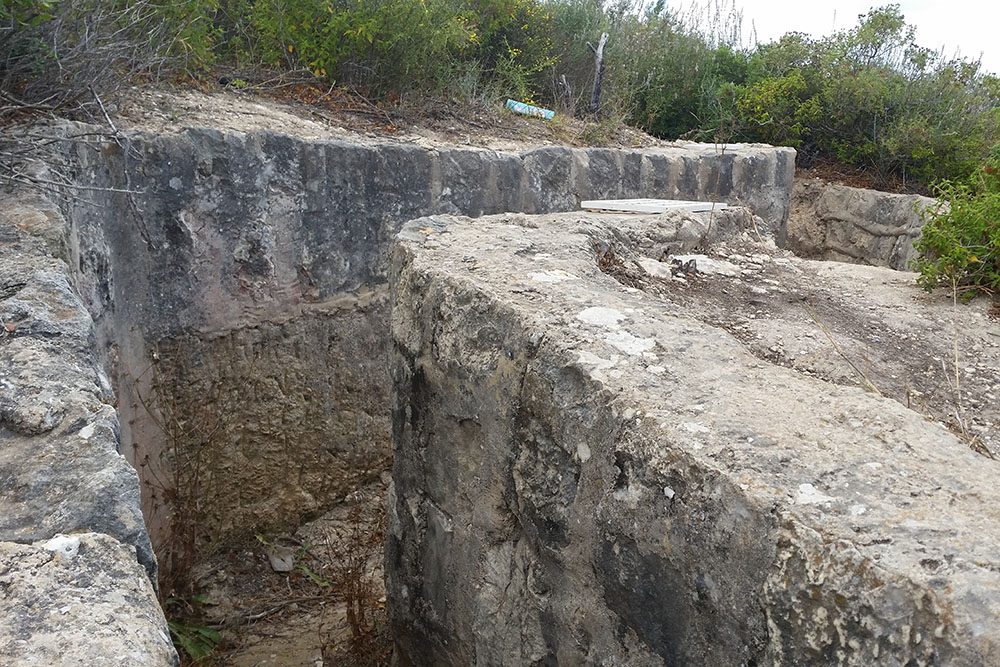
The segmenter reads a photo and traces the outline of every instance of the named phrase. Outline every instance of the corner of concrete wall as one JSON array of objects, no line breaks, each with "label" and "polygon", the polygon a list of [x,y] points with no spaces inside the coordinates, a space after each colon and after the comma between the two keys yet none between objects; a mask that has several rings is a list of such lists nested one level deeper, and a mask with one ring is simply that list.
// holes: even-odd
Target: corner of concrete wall
[{"label": "corner of concrete wall", "polygon": [[938,203],[935,199],[918,195],[905,195],[851,187],[815,179],[805,179],[794,184],[791,213],[787,226],[787,247],[800,256],[829,260],[883,266],[898,270],[908,270],[917,255],[915,244],[919,239],[925,222],[924,214]]}]

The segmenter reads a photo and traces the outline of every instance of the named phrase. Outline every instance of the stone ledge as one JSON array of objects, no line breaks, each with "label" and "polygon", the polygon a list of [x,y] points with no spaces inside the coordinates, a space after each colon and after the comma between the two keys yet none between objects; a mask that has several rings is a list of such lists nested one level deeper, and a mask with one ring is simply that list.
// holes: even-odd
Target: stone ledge
[{"label": "stone ledge", "polygon": [[[677,240],[684,221],[667,215],[644,219],[576,214],[557,216],[499,216],[472,221],[433,217],[406,225],[394,250],[391,270],[395,457],[386,562],[389,603],[402,664],[869,665],[988,665],[1000,646],[1000,538],[992,528],[1000,519],[997,464],[971,451],[967,443],[899,403],[850,386],[836,385],[756,356],[740,338],[695,316],[690,305],[627,285],[629,262]],[[807,283],[849,285],[857,268],[784,259]],[[921,292],[914,286],[876,295],[886,310],[905,309]],[[998,332],[981,311],[969,311],[974,330]],[[607,249],[624,260],[616,269]]]},{"label": "stone ledge", "polygon": [[[3,195],[0,221],[0,490],[0,649],[2,664],[173,664],[176,659],[154,591],[157,567],[141,512],[138,476],[119,451],[119,425],[110,386],[97,361],[93,320],[69,282],[67,227],[57,208],[40,196],[22,193]],[[67,534],[73,557],[58,554],[52,545],[58,534]]]}]

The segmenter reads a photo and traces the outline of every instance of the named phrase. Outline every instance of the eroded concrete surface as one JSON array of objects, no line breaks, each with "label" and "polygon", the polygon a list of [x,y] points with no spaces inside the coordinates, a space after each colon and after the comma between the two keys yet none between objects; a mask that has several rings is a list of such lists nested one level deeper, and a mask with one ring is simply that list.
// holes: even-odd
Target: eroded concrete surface
[{"label": "eroded concrete surface", "polygon": [[[119,539],[153,575],[156,550],[168,583],[193,576],[192,564],[220,546],[265,528],[279,530],[300,524],[384,472],[390,458],[389,348],[386,272],[389,243],[405,220],[432,213],[479,215],[510,210],[538,213],[577,208],[580,199],[641,196],[674,197],[745,204],[779,228],[787,215],[795,151],[764,146],[662,145],[643,151],[549,147],[513,152],[347,138],[292,124],[282,134],[259,124],[230,128],[217,118],[197,127],[174,124],[151,131],[128,126],[113,142],[97,138],[92,127],[65,123],[47,129],[68,141],[53,149],[52,160],[79,187],[57,201],[4,199],[13,231],[3,231],[0,350],[4,387],[0,400],[1,473],[11,480],[0,537],[22,544],[50,538],[55,531],[92,531]],[[11,570],[12,582],[32,575],[28,570]],[[140,503],[153,541],[140,521]],[[139,469],[139,485],[125,458]],[[74,623],[59,624],[59,638]]]},{"label": "eroded concrete surface", "polygon": [[[1000,637],[1000,578],[998,465],[941,422],[975,424],[979,444],[996,448],[1000,327],[981,302],[955,308],[945,295],[919,292],[909,275],[884,269],[798,260],[776,250],[751,216],[708,217],[563,215],[490,217],[477,220],[431,217],[407,224],[394,251],[391,271],[395,455],[386,562],[389,603],[401,664],[805,665],[994,665]],[[717,261],[715,275],[674,275],[668,256],[700,249]],[[961,400],[949,386],[957,346]]]},{"label": "eroded concrete surface", "polygon": [[390,456],[386,259],[391,238],[405,221],[431,213],[481,214],[508,211],[544,212],[576,209],[581,199],[646,195],[741,202],[778,226],[787,215],[794,164],[793,150],[758,146],[675,145],[640,151],[546,147],[515,153],[468,148],[317,137],[294,124],[286,135],[259,127],[227,128],[224,121],[208,127],[173,126],[154,132],[133,129],[121,146],[75,147],[72,158],[82,183],[133,191],[133,195],[95,190],[68,204],[75,283],[96,321],[98,349],[106,359],[121,411],[123,450],[141,471],[145,514],[161,554],[171,540],[171,487],[189,487],[182,475],[196,469],[202,491],[199,542],[211,546],[260,526],[291,525],[320,512],[386,469]]},{"label": "eroded concrete surface", "polygon": [[917,195],[893,194],[830,183],[817,179],[795,179],[785,246],[802,257],[885,266],[904,271],[911,268],[910,263],[916,256],[914,244],[919,237],[924,224],[923,213],[934,205],[935,200]]},{"label": "eroded concrete surface", "polygon": [[70,283],[68,227],[58,209],[37,194],[19,192],[0,195],[0,569],[0,663],[5,665],[172,664],[177,660],[154,590],[157,566],[140,510],[139,479],[119,450],[118,423],[111,389],[96,352],[93,320]]}]

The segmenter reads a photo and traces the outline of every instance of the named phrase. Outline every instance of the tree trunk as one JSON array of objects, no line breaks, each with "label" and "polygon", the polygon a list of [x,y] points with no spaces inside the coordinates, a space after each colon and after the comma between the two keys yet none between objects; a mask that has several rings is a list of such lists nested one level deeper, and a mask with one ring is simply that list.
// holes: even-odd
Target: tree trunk
[{"label": "tree trunk", "polygon": [[558,82],[557,86],[559,90],[559,95],[563,111],[567,112],[571,114],[574,113],[574,103],[572,89],[566,78],[565,74],[562,74]]},{"label": "tree trunk", "polygon": [[596,114],[599,108],[601,91],[605,69],[603,51],[609,37],[608,33],[603,32],[596,48],[588,42],[587,45],[592,51],[595,57],[595,79],[589,111],[592,114]]}]

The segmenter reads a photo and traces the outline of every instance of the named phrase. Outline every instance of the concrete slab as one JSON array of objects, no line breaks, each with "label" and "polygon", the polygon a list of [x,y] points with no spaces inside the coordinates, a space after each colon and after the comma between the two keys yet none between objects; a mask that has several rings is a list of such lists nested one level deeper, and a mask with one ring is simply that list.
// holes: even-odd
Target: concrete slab
[{"label": "concrete slab", "polygon": [[692,212],[700,212],[718,210],[723,210],[729,206],[723,202],[706,202],[682,200],[673,200],[649,198],[638,198],[640,199],[594,200],[581,201],[581,209],[596,212],[606,211],[611,212],[644,213],[649,214],[662,213],[672,210],[684,210]]}]

